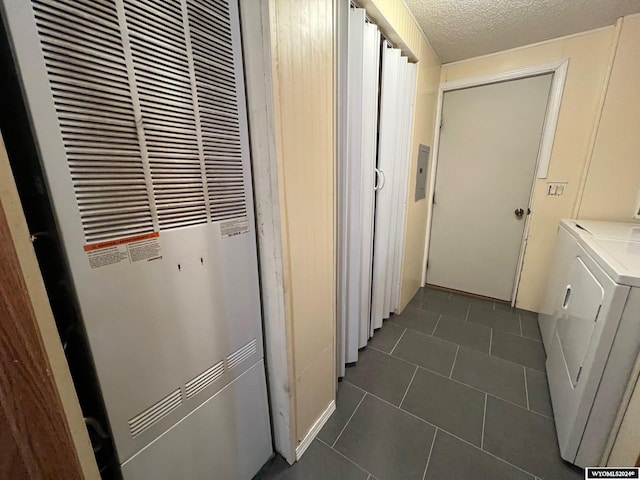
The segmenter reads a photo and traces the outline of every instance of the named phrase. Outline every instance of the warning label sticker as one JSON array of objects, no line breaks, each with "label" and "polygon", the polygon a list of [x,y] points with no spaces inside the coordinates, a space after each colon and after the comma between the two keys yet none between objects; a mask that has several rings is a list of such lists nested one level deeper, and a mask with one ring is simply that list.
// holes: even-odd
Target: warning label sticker
[{"label": "warning label sticker", "polygon": [[124,265],[130,265],[137,262],[157,260],[162,258],[159,236],[159,232],[153,232],[151,233],[138,235],[85,245],[84,249],[87,254],[90,267],[93,269],[117,264]]},{"label": "warning label sticker", "polygon": [[239,218],[230,220],[220,223],[220,227],[221,237],[223,239],[243,234],[249,232],[249,224],[247,216]]}]

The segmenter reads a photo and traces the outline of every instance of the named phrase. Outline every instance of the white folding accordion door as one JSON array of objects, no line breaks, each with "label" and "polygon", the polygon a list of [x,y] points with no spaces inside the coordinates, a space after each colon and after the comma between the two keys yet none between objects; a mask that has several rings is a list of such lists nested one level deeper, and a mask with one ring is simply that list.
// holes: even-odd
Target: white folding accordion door
[{"label": "white folding accordion door", "polygon": [[399,289],[404,242],[404,230],[406,218],[406,204],[409,161],[415,87],[415,65],[409,63],[399,49],[395,49],[385,42],[382,57],[382,70],[377,168],[380,180],[376,188],[374,251],[371,326],[371,333],[382,326],[382,321],[398,308],[399,298]]},{"label": "white folding accordion door", "polygon": [[371,274],[372,266],[375,168],[378,113],[378,94],[380,35],[376,26],[366,21],[365,10],[351,8],[349,17],[347,87],[347,150],[341,170],[343,178],[341,195],[344,199],[341,230],[343,247],[341,260],[345,269],[343,300],[344,324],[342,345],[346,364],[357,361],[358,349],[365,346],[370,335]]}]

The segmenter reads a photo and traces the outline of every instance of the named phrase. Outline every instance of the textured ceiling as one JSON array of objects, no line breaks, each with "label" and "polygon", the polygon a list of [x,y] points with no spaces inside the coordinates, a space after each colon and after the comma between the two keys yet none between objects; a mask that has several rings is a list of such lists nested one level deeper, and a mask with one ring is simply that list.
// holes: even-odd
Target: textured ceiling
[{"label": "textured ceiling", "polygon": [[495,52],[614,24],[617,18],[628,14],[640,12],[640,0],[405,0],[441,61],[446,63]]}]

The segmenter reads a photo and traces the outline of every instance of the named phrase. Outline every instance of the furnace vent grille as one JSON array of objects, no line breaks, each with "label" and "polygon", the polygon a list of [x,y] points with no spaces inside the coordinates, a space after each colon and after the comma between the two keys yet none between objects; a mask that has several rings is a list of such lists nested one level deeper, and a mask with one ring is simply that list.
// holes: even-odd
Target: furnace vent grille
[{"label": "furnace vent grille", "polygon": [[256,339],[254,339],[248,343],[231,354],[227,358],[227,365],[229,369],[230,369],[240,364],[247,359],[256,353],[257,349],[257,343]]},{"label": "furnace vent grille", "polygon": [[87,0],[77,1],[55,1],[37,0],[33,5],[50,84],[86,240],[90,242],[153,231],[153,222],[136,127],[126,65],[115,7],[112,2]]},{"label": "furnace vent grille", "polygon": [[146,0],[125,0],[125,9],[135,75],[159,223],[162,230],[207,222],[204,187],[197,134],[196,115],[194,108],[186,34],[179,0],[166,0],[162,2]]},{"label": "furnace vent grille", "polygon": [[183,403],[180,389],[179,388],[158,402],[131,419],[130,419],[128,423],[131,435],[134,438],[149,428],[176,409]]},{"label": "furnace vent grille", "polygon": [[245,168],[248,153],[244,95],[242,90],[241,53],[237,26],[231,21],[230,5],[224,0],[122,0],[118,2],[106,0],[32,0],[40,39],[85,238],[89,242],[244,217],[247,213]]},{"label": "furnace vent grille", "polygon": [[186,384],[186,392],[187,398],[190,398],[203,390],[221,377],[224,373],[224,364],[222,360],[193,379]]},{"label": "furnace vent grille", "polygon": [[187,5],[189,25],[193,52],[196,86],[199,108],[207,182],[212,221],[216,221],[245,216],[246,207],[242,160],[243,156],[241,141],[238,101],[231,23],[229,15],[229,8],[226,1],[208,1],[188,0]]}]

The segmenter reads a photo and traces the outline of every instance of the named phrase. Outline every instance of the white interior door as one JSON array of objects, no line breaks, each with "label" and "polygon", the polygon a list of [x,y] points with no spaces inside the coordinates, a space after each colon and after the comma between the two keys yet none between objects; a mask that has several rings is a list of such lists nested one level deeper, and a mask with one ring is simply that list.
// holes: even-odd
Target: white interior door
[{"label": "white interior door", "polygon": [[385,310],[386,291],[389,261],[388,260],[392,202],[392,176],[395,159],[396,138],[398,67],[400,60],[400,50],[391,48],[385,41],[383,49],[382,62],[378,148],[377,168],[379,172],[379,182],[377,186],[376,196],[372,294],[371,335],[373,330],[381,327],[383,319],[389,317],[388,302]]},{"label": "white interior door", "polygon": [[443,100],[441,128],[427,275],[426,283],[503,300],[511,300],[520,253],[528,207],[537,161],[552,78],[552,73],[528,78],[446,92]]},{"label": "white interior door", "polygon": [[345,156],[340,163],[340,191],[341,201],[340,240],[342,248],[340,256],[342,278],[340,308],[342,327],[341,347],[344,352],[343,362],[350,363],[358,360],[358,349],[365,346],[370,336],[371,279],[373,250],[374,185],[375,180],[380,42],[380,35],[376,26],[367,22],[364,9],[350,9],[348,23],[348,61],[346,87],[347,97],[346,131],[347,135]]},{"label": "white interior door", "polygon": [[396,311],[399,306],[401,279],[401,271],[404,248],[406,214],[411,150],[411,144],[413,128],[416,69],[416,65],[411,63],[404,64],[405,73],[404,84],[401,88],[402,92],[401,104],[403,109],[402,114],[398,120],[397,127],[400,131],[398,151],[399,155],[397,172],[398,180],[398,188],[396,194],[395,206],[397,211],[397,218],[395,224],[395,232],[391,234],[396,238],[394,249],[391,254],[393,268],[391,278],[391,312]]},{"label": "white interior door", "polygon": [[363,125],[362,132],[362,165],[360,206],[361,210],[360,218],[362,235],[360,240],[361,274],[359,324],[359,347],[364,347],[370,336],[372,279],[373,261],[374,220],[375,200],[375,175],[377,148],[379,84],[380,74],[380,34],[376,25],[366,22],[365,29],[364,56],[363,60],[364,80],[362,88],[363,103],[362,108]]},{"label": "white interior door", "polygon": [[346,240],[346,271],[347,279],[345,291],[346,311],[346,363],[357,362],[359,341],[359,317],[360,299],[359,292],[361,287],[359,250],[361,237],[360,206],[362,167],[362,134],[363,118],[362,113],[363,99],[362,95],[363,73],[365,14],[364,9],[350,9],[349,18],[349,25],[348,54],[349,58],[348,73],[348,90],[347,121],[348,135],[346,165],[344,172],[346,176],[344,184],[346,188],[344,195],[347,201],[347,210],[343,227]]},{"label": "white interior door", "polygon": [[405,126],[403,121],[407,113],[407,109],[405,104],[406,94],[405,84],[408,76],[407,57],[400,57],[397,66],[397,85],[395,93],[395,102],[396,106],[394,126],[396,130],[394,138],[393,161],[387,173],[389,181],[388,186],[391,190],[390,201],[390,213],[387,274],[385,286],[385,295],[383,309],[385,319],[394,309],[392,304],[394,277],[394,261],[396,249],[398,244],[397,231],[399,211],[397,207],[401,202],[400,195],[403,162],[403,158],[405,153],[404,148]]}]

